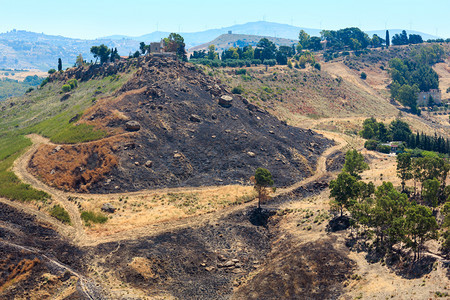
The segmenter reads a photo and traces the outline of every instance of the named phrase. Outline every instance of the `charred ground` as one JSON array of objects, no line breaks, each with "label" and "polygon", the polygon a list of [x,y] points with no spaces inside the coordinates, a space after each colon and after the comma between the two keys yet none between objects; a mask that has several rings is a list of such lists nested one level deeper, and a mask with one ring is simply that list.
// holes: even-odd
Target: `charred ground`
[{"label": "charred ground", "polygon": [[[91,180],[92,176],[83,176],[98,165],[104,167],[105,153],[94,153],[76,166],[66,167],[67,161],[62,155],[63,151],[55,152],[53,148],[41,148],[35,156],[52,156],[51,162],[44,165],[32,159],[30,166],[33,172],[47,182],[55,182],[56,178],[70,177],[67,184],[59,184],[60,189],[79,190],[87,186],[90,192],[99,193],[122,191],[133,191],[158,187],[198,186],[223,184],[246,183],[257,167],[265,167],[271,171],[278,186],[287,186],[312,174],[318,156],[332,143],[315,132],[289,126],[238,95],[232,95],[227,87],[192,65],[180,62],[170,57],[159,57],[148,56],[138,61],[139,70],[113,97],[100,100],[84,114],[79,123],[91,124],[114,135],[124,131],[129,120],[139,122],[139,130],[114,146],[111,151],[119,163],[109,166],[111,170],[102,177]],[[231,106],[219,105],[219,98],[225,95],[233,97]],[[74,72],[72,76],[83,78],[83,73]],[[103,141],[92,142],[92,147],[98,147]],[[64,148],[77,147],[65,144]],[[101,161],[97,165],[94,159]]]}]

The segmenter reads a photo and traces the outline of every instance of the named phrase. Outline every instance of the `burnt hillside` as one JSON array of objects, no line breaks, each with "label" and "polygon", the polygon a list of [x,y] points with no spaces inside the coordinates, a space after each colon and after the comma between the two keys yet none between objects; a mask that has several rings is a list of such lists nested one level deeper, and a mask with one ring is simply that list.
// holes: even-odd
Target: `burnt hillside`
[{"label": "burnt hillside", "polygon": [[[106,151],[101,141],[90,143],[85,146],[101,150],[84,151],[89,157],[67,167],[69,158],[65,157],[65,150],[72,153],[78,145],[64,145],[61,151],[54,151],[54,147],[42,147],[34,156],[30,164],[34,172],[47,182],[54,182],[55,178],[67,178],[67,183],[59,186],[71,190],[87,189],[96,193],[120,191],[133,191],[158,187],[198,186],[224,184],[246,183],[257,167],[265,167],[271,171],[277,186],[286,186],[312,174],[318,156],[332,143],[315,132],[289,126],[241,97],[230,93],[227,86],[221,84],[192,65],[178,61],[170,57],[147,56],[136,61],[138,71],[114,96],[100,100],[83,115],[78,123],[91,124],[116,136],[114,146],[108,141]],[[83,176],[99,167],[102,171],[102,176]],[[66,74],[88,78],[79,72],[70,72]],[[40,155],[49,158],[41,162],[37,159]]]}]

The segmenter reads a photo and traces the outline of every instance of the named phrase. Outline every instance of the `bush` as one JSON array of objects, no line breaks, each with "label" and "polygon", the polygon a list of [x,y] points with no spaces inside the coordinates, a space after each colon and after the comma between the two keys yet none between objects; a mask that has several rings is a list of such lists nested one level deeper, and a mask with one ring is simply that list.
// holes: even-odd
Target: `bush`
[{"label": "bush", "polygon": [[361,72],[360,78],[364,80],[368,77],[367,76],[365,72]]},{"label": "bush", "polygon": [[71,222],[70,217],[68,213],[64,208],[59,205],[54,205],[52,209],[50,211],[50,215],[62,222],[67,224],[71,224]]},{"label": "bush", "polygon": [[391,149],[390,146],[379,144],[378,146],[377,144],[376,151],[383,153],[389,154]]},{"label": "bush", "polygon": [[42,87],[46,85],[49,81],[48,77],[46,78],[41,82],[40,87]]},{"label": "bush", "polygon": [[274,59],[267,59],[263,61],[264,65],[272,66],[276,65],[276,60]]},{"label": "bush", "polygon": [[71,90],[71,86],[68,84],[64,84],[62,87],[62,91],[66,93],[70,91]]},{"label": "bush", "polygon": [[70,84],[71,89],[73,89],[77,87],[78,85],[78,83],[76,79],[70,79],[68,82],[69,86]]},{"label": "bush", "polygon": [[243,75],[247,74],[247,70],[245,69],[239,69],[235,71],[235,74],[238,75]]},{"label": "bush", "polygon": [[260,59],[252,59],[251,62],[251,64],[255,65],[259,65],[263,63],[262,62]]},{"label": "bush", "polygon": [[50,69],[49,71],[48,69],[48,74],[52,74],[56,72],[56,70],[54,69]]},{"label": "bush", "polygon": [[81,219],[84,220],[88,225],[90,222],[95,223],[101,223],[99,224],[105,223],[108,219],[109,218],[101,213],[97,213],[90,211],[83,211],[81,214]]},{"label": "bush", "polygon": [[237,86],[233,88],[232,91],[233,94],[242,94],[244,90],[243,89],[241,86]]},{"label": "bush", "polygon": [[378,141],[374,140],[369,140],[365,142],[364,147],[369,150],[376,150],[379,143]]},{"label": "bush", "polygon": [[320,71],[321,69],[321,65],[319,63],[315,63],[314,65],[314,69],[315,68]]}]

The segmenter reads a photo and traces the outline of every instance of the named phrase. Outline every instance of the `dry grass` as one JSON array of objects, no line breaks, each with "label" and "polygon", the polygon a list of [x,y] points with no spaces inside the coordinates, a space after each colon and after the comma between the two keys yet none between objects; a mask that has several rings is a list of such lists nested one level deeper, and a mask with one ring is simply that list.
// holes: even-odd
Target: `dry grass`
[{"label": "dry grass", "polygon": [[216,211],[228,206],[239,204],[253,200],[255,196],[253,187],[247,186],[232,185],[227,186],[196,190],[194,189],[181,192],[175,191],[153,191],[126,194],[120,195],[85,195],[78,194],[72,200],[79,204],[82,210],[98,212],[104,203],[111,203],[118,210],[113,214],[109,214],[110,219],[104,224],[94,224],[87,229],[88,233],[96,236],[100,235],[105,236],[145,226],[212,212]]}]

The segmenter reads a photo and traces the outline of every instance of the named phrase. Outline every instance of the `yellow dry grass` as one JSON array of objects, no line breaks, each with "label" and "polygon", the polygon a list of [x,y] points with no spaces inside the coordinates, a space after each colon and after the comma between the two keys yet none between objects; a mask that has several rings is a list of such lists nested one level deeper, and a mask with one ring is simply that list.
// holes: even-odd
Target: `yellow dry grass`
[{"label": "yellow dry grass", "polygon": [[104,203],[110,203],[118,210],[113,214],[108,214],[110,218],[106,223],[93,225],[87,229],[88,234],[96,236],[107,236],[112,234],[150,225],[208,213],[216,211],[228,206],[250,201],[255,197],[253,187],[249,186],[231,185],[230,186],[216,187],[205,189],[178,191],[176,189],[172,191],[151,191],[144,193],[132,193],[121,195],[111,195],[105,196],[83,195],[78,194],[75,201],[81,204],[81,210],[87,210],[97,212],[101,212],[101,208]]}]

